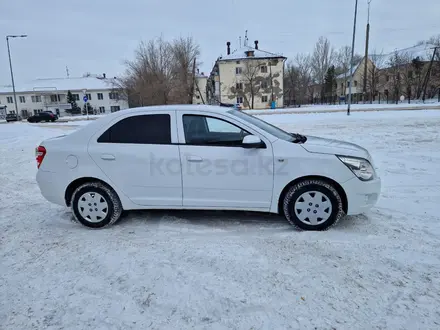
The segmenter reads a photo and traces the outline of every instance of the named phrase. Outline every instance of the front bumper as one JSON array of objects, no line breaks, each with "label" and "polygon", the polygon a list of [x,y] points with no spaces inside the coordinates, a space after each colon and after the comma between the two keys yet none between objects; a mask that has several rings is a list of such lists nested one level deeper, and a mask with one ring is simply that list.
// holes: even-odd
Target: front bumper
[{"label": "front bumper", "polygon": [[347,215],[354,215],[363,213],[375,206],[379,198],[381,190],[381,178],[376,178],[370,181],[362,181],[355,177],[342,184],[342,187],[346,193],[348,205],[347,210]]}]

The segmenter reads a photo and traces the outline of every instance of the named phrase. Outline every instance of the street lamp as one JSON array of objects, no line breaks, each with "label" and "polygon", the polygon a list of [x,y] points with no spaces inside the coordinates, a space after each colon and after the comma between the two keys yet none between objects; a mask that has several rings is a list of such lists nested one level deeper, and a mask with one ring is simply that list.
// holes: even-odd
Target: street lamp
[{"label": "street lamp", "polygon": [[18,108],[16,96],[15,86],[13,73],[11,57],[9,43],[9,38],[25,38],[28,36],[26,35],[7,35],[6,37],[7,45],[9,60],[10,69],[12,84],[13,89],[13,93],[15,108],[17,119],[18,120],[19,113]]},{"label": "street lamp", "polygon": [[350,115],[350,110],[352,98],[352,94],[353,74],[353,64],[354,52],[355,44],[356,26],[357,14],[358,4],[358,0],[356,0],[355,3],[355,8],[354,19],[353,30],[352,47],[351,51],[352,51],[351,55],[350,66],[350,78],[349,91],[348,104],[347,115]]}]

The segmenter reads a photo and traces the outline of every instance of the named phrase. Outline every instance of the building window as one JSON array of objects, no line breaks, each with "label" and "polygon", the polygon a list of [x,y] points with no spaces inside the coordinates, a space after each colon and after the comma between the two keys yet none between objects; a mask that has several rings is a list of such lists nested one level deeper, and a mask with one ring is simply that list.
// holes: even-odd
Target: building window
[{"label": "building window", "polygon": [[268,87],[268,82],[266,81],[262,81],[261,84],[261,88],[263,89],[267,89]]},{"label": "building window", "polygon": [[13,97],[8,96],[7,99],[7,103],[13,103]]},{"label": "building window", "polygon": [[240,64],[240,61],[236,61],[236,64]]},{"label": "building window", "polygon": [[103,93],[97,93],[98,100],[103,100]]},{"label": "building window", "polygon": [[354,87],[357,87],[358,83],[357,81],[354,81]]},{"label": "building window", "polygon": [[268,72],[267,67],[268,66],[261,66],[261,73],[267,73]]},{"label": "building window", "polygon": [[386,82],[389,82],[390,78],[388,74],[386,77]]},{"label": "building window", "polygon": [[53,94],[55,95],[52,95],[50,96],[51,102],[59,102],[61,98],[61,96],[59,95]]},{"label": "building window", "polygon": [[116,92],[110,92],[109,95],[109,99],[114,100],[119,100],[119,94]]},{"label": "building window", "polygon": [[93,99],[92,98],[91,94],[87,93],[89,94],[86,94],[87,98],[89,101]]},{"label": "building window", "polygon": [[101,113],[105,113],[105,107],[101,106],[100,108],[99,106],[99,112]]},{"label": "building window", "polygon": [[236,75],[238,75],[242,74],[242,68],[240,67],[236,67]]},{"label": "building window", "polygon": [[19,96],[20,103],[25,103],[26,101],[25,96]]},{"label": "building window", "polygon": [[236,83],[236,89],[239,90],[243,90],[243,83]]},{"label": "building window", "polygon": [[243,97],[239,96],[241,97],[237,97],[237,103],[242,104],[243,102]]},{"label": "building window", "polygon": [[72,94],[73,100],[78,101],[79,101],[79,94]]},{"label": "building window", "polygon": [[39,95],[35,95],[37,96],[31,96],[31,99],[33,103],[36,103],[41,102],[41,96]]},{"label": "building window", "polygon": [[267,103],[268,101],[268,96],[267,95],[263,95],[261,98],[261,102],[263,103]]},{"label": "building window", "polygon": [[111,112],[115,112],[120,110],[120,106],[111,106]]},{"label": "building window", "polygon": [[411,79],[413,78],[413,71],[409,71],[408,74],[408,78]]}]

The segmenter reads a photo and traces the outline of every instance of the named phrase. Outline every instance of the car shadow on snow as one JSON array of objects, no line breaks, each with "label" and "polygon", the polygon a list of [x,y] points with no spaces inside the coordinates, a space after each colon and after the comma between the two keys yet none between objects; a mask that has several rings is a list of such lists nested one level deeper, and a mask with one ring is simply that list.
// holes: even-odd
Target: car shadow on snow
[{"label": "car shadow on snow", "polygon": [[[152,224],[166,226],[196,226],[223,229],[227,227],[231,229],[235,227],[238,229],[242,227],[250,227],[258,229],[272,229],[293,230],[298,231],[298,229],[290,225],[284,217],[275,214],[244,211],[218,211],[196,210],[143,210],[141,211],[128,211],[124,212],[122,218],[114,225],[124,226],[128,226],[140,224]],[[369,225],[370,221],[366,215],[358,215],[356,216],[347,216],[340,220],[332,229],[339,230],[355,230]]]},{"label": "car shadow on snow", "polygon": [[121,219],[114,225],[124,226],[143,223],[153,224],[165,226],[165,225],[174,226],[184,225],[210,227],[212,228],[239,227],[244,226],[248,227],[269,228],[291,228],[290,224],[282,217],[278,215],[265,213],[244,211],[224,211],[190,210],[144,210],[140,211],[128,211],[124,213]]}]

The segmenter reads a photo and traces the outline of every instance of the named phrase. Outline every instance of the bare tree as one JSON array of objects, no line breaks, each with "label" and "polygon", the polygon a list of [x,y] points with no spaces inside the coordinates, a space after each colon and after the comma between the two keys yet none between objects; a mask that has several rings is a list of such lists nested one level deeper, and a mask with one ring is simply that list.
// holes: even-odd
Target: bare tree
[{"label": "bare tree", "polygon": [[381,71],[384,67],[386,59],[382,52],[378,52],[374,49],[369,57],[369,64],[367,67],[367,91],[370,95],[369,99],[371,104],[374,100],[375,101],[378,91],[381,86],[381,79],[382,71]]},{"label": "bare tree", "polygon": [[335,52],[327,38],[321,36],[315,45],[314,51],[311,58],[311,65],[313,77],[316,83],[320,84],[322,87],[322,91],[321,95],[324,96],[324,87],[325,77],[328,70],[330,66],[334,63],[335,59]]},{"label": "bare tree", "polygon": [[312,82],[310,59],[310,56],[305,54],[298,54],[293,61],[291,61],[287,64],[285,72],[285,81],[284,86],[286,98],[289,100],[289,104],[293,103],[296,104],[302,104],[306,103],[309,91],[309,87]]},{"label": "bare tree", "polygon": [[195,72],[193,72],[193,64],[200,55],[200,51],[199,47],[191,37],[185,38],[180,38],[173,41],[171,48],[172,48],[176,74],[177,80],[182,83],[182,87],[181,91],[183,95],[180,95],[179,98],[184,99],[186,95],[189,99],[189,103],[191,103],[194,95],[194,86]]},{"label": "bare tree", "polygon": [[[246,107],[253,109],[254,107],[255,98],[259,91],[261,87],[261,78],[259,75],[260,68],[266,63],[258,60],[252,60],[248,59],[243,61],[245,66],[242,69],[240,80],[236,85],[231,87],[231,90],[234,94],[234,88],[237,95],[243,97],[244,102]],[[266,81],[266,87],[268,84]]]},{"label": "bare tree", "polygon": [[389,59],[387,63],[389,67],[387,71],[388,71],[389,75],[389,85],[391,89],[393,99],[398,105],[398,103],[402,89],[402,68],[404,61],[404,59],[398,51],[395,51]]},{"label": "bare tree", "polygon": [[141,42],[135,53],[135,58],[130,61],[126,61],[126,72],[124,76],[117,81],[117,87],[123,90],[123,95],[128,100],[131,107],[138,106],[164,104],[187,103],[189,102],[193,79],[191,62],[199,55],[199,48],[192,38],[182,38],[169,42],[161,38],[157,38],[146,42]]}]

